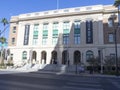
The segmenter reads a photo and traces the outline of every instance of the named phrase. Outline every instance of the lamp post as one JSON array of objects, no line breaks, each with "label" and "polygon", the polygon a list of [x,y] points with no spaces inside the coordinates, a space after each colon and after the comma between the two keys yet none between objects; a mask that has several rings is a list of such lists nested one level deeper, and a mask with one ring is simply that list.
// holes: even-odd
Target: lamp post
[{"label": "lamp post", "polygon": [[116,70],[116,76],[120,75],[119,74],[118,69],[118,60],[117,47],[117,33],[116,35],[118,27],[117,25],[116,27],[115,21],[117,17],[114,13],[113,15],[110,15],[112,16],[108,19],[112,21],[112,26],[114,30],[114,38],[115,50],[115,58]]}]

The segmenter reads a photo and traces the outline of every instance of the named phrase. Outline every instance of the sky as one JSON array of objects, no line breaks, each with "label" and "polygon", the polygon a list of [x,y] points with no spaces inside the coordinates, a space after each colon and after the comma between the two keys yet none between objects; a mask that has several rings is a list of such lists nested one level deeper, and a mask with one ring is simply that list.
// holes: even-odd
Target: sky
[{"label": "sky", "polygon": [[[0,0],[0,20],[5,17],[5,19],[6,17],[9,22],[11,17],[11,16],[15,16],[21,14],[27,13],[38,12],[42,11],[53,10],[57,9],[57,0]],[[114,0],[58,0],[59,4],[59,9],[67,8],[78,7],[84,6],[97,5],[101,4],[104,5],[108,5],[112,4],[113,6]],[[8,38],[9,32],[9,26],[6,30],[5,34],[4,34],[6,38]],[[1,31],[3,30],[3,26],[0,22],[0,29]]]}]

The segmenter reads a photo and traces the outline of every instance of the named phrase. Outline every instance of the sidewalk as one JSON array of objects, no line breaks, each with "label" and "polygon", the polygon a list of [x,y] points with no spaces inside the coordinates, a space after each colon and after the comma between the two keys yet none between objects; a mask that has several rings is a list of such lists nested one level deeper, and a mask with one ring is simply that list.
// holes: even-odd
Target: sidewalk
[{"label": "sidewalk", "polygon": [[46,73],[50,74],[63,75],[67,75],[80,76],[94,77],[99,77],[112,78],[120,78],[120,76],[110,75],[94,74],[84,73],[79,73],[81,74],[77,73],[77,74],[74,72],[64,72],[60,71],[62,72],[52,71],[48,71],[38,70],[40,71],[32,70],[17,70],[13,69],[15,70],[9,69],[0,69],[0,74],[8,74],[21,73],[27,73],[31,72],[35,73],[33,72],[38,73],[43,73],[48,74]]},{"label": "sidewalk", "polygon": [[0,69],[0,74],[8,74],[21,73],[26,73],[31,72],[35,72],[35,70],[23,70],[11,69]]}]

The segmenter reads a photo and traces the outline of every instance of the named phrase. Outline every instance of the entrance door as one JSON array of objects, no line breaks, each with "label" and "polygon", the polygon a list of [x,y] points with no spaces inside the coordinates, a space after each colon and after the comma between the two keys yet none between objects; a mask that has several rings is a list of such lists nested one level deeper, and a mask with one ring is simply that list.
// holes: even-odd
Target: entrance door
[{"label": "entrance door", "polygon": [[79,64],[81,61],[81,55],[80,51],[75,51],[74,54],[74,64]]}]

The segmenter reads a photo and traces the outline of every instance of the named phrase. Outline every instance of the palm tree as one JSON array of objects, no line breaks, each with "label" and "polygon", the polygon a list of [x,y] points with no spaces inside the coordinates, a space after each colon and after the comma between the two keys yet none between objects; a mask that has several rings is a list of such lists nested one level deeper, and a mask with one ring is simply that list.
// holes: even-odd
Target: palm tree
[{"label": "palm tree", "polygon": [[[120,4],[120,0],[115,0],[114,4],[113,5],[118,8],[118,13],[117,11],[118,15],[118,20],[119,18],[119,10]],[[118,24],[119,26],[119,21]]]},{"label": "palm tree", "polygon": [[[2,43],[1,50],[1,60],[3,63],[4,65],[4,61],[3,48],[4,50],[3,44],[6,43],[6,38],[5,37],[1,37],[0,35],[0,41],[1,45]],[[2,18],[1,23],[2,23],[4,28],[3,29],[0,33],[0,34],[1,36],[1,34],[5,32],[6,28],[7,28],[6,25],[9,24],[6,18]]]},{"label": "palm tree", "polygon": [[4,37],[0,37],[0,41],[2,44],[6,43],[6,38]]},{"label": "palm tree", "polygon": [[115,0],[114,5],[115,7],[119,7],[120,5],[120,0]]},{"label": "palm tree", "polygon": [[1,35],[6,29],[6,25],[9,24],[8,20],[6,18],[2,18],[1,23],[3,24],[4,28],[2,32],[1,31]]},{"label": "palm tree", "polygon": [[3,51],[4,47],[3,49],[3,44],[6,43],[6,38],[2,37],[0,39],[1,45],[2,43],[1,50],[1,54],[0,52],[1,56],[0,54],[1,60],[1,64],[4,64],[4,59],[5,55],[4,54],[6,53],[3,53],[4,49]]}]

